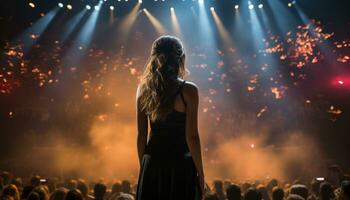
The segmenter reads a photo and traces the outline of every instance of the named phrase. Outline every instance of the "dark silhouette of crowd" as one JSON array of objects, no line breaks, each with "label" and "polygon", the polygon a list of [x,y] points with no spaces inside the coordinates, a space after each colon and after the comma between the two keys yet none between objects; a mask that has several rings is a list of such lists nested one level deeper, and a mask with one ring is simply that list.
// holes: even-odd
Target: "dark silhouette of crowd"
[{"label": "dark silhouette of crowd", "polygon": [[12,178],[13,175],[8,172],[2,172],[0,179],[0,200],[134,200],[134,193],[132,192],[131,183],[127,181],[117,182],[112,185],[110,190],[104,182],[102,181],[95,183],[88,183],[83,179],[69,179],[61,182],[58,178],[49,179],[45,179],[37,175],[31,177],[26,183],[20,178]]},{"label": "dark silhouette of crowd", "polygon": [[[211,188],[207,183],[204,199],[207,200],[350,200],[350,177],[342,174],[338,167],[332,166],[329,168],[327,177],[322,177],[315,178],[307,184],[300,181],[295,181],[291,183],[287,181],[280,181],[276,179],[272,179],[267,181],[238,181],[234,183],[230,181],[214,180]],[[57,178],[45,179],[37,175],[33,176],[26,181],[18,177],[14,177],[11,173],[5,171],[1,173],[0,182],[0,200],[135,200],[135,191],[137,186],[126,180],[112,184],[107,184],[102,181],[96,182],[87,182],[83,179],[68,179],[63,181]]]}]

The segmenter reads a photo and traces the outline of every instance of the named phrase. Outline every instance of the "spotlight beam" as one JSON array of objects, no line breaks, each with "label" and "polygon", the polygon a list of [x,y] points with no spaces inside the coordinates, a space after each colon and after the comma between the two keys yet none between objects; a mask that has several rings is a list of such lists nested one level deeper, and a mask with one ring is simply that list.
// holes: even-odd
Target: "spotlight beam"
[{"label": "spotlight beam", "polygon": [[94,32],[98,17],[100,8],[102,4],[102,1],[100,1],[97,6],[98,9],[95,9],[87,21],[84,25],[82,30],[80,31],[79,38],[78,40],[80,44],[85,46],[87,47],[90,42],[92,38],[93,32]]},{"label": "spotlight beam", "polygon": [[110,11],[109,22],[111,26],[112,24],[113,26],[115,17],[114,14],[114,6],[110,6]]},{"label": "spotlight beam", "polygon": [[103,2],[104,1],[100,1],[95,7],[99,9],[94,9],[91,14],[88,18],[86,22],[84,24],[82,28],[77,35],[75,39],[74,43],[71,48],[68,52],[67,55],[75,55],[74,59],[68,62],[69,61],[65,61],[62,63],[66,64],[68,64],[71,66],[75,66],[79,63],[81,59],[85,54],[86,53],[92,39],[93,35],[97,22],[98,17],[100,12],[100,8]]},{"label": "spotlight beam", "polygon": [[221,20],[217,14],[215,10],[216,9],[211,9],[211,12],[220,35],[224,42],[224,45],[228,45],[228,47],[232,47],[233,42],[232,41],[230,35],[224,26]]},{"label": "spotlight beam", "polygon": [[173,29],[175,33],[175,35],[181,38],[182,38],[182,34],[179,23],[177,18],[176,13],[174,8],[171,8],[171,17]]},{"label": "spotlight beam", "polygon": [[147,9],[145,9],[143,10],[146,16],[154,27],[155,27],[156,30],[159,35],[165,34],[167,32],[163,25],[161,24],[159,20],[154,17]]},{"label": "spotlight beam", "polygon": [[82,19],[84,15],[85,15],[87,10],[85,9],[84,9],[77,14],[64,25],[62,29],[63,30],[61,38],[61,42],[64,43],[68,37],[72,34],[77,27],[77,26]]},{"label": "spotlight beam", "polygon": [[141,4],[139,3],[137,3],[128,15],[124,18],[122,22],[121,21],[120,29],[118,29],[118,33],[119,33],[122,35],[120,36],[122,41],[126,41],[129,35],[130,31],[136,20],[138,15],[139,15],[139,9]]},{"label": "spotlight beam", "polygon": [[52,10],[44,16],[42,17],[38,20],[30,27],[18,36],[17,36],[15,40],[19,40],[23,42],[24,45],[23,50],[24,53],[28,53],[28,52],[36,42],[38,39],[44,32],[53,20],[57,14],[60,8],[60,7],[57,6],[56,8]]},{"label": "spotlight beam", "polygon": [[[204,1],[201,1],[204,3],[199,2],[199,9],[198,18],[199,24],[198,22],[199,35],[200,39],[205,42],[205,44],[209,46],[213,49],[215,49],[217,48],[213,33],[206,9]],[[216,55],[215,50],[212,51],[213,55]],[[214,60],[218,58],[216,57],[212,59]]]}]

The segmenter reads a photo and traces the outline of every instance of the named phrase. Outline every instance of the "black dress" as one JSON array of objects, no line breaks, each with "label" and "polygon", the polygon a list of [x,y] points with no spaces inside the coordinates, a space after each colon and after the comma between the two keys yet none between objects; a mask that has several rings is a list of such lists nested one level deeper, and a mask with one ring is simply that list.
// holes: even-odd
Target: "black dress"
[{"label": "black dress", "polygon": [[[146,146],[140,171],[136,197],[136,200],[195,200],[200,199],[201,195],[198,182],[197,172],[186,142],[185,129],[186,113],[173,110],[163,122],[151,122],[151,133],[150,138]],[[185,82],[185,80],[174,97],[175,98],[179,93],[185,106],[186,105],[181,90]]]}]

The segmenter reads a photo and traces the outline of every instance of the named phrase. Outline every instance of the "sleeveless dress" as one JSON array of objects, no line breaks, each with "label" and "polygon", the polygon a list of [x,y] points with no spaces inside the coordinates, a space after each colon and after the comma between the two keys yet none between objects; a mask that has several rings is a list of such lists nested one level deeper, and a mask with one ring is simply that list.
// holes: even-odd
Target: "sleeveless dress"
[{"label": "sleeveless dress", "polygon": [[[151,132],[150,137],[146,146],[139,175],[138,185],[136,195],[136,200],[196,200],[201,198],[201,194],[197,175],[197,171],[187,145],[185,133],[186,116],[185,112],[179,112],[174,109],[167,117],[164,121],[158,122],[150,122],[151,128]],[[179,94],[185,106],[186,104],[181,90],[185,82],[184,80],[174,98]]]}]

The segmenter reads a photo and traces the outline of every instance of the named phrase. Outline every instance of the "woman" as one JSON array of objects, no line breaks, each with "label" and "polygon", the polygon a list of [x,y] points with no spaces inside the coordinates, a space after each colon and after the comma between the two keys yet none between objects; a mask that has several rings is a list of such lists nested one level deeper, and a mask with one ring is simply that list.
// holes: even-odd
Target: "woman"
[{"label": "woman", "polygon": [[[153,43],[151,54],[148,60],[142,81],[137,90],[137,124],[138,132],[137,143],[139,160],[141,167],[138,184],[137,193],[137,200],[190,200],[201,199],[204,188],[204,177],[201,153],[200,140],[198,132],[198,90],[195,84],[181,79],[184,75],[185,71],[185,56],[184,49],[181,42],[177,38],[170,36],[162,36]],[[150,122],[150,134],[148,142],[148,118]]]}]

